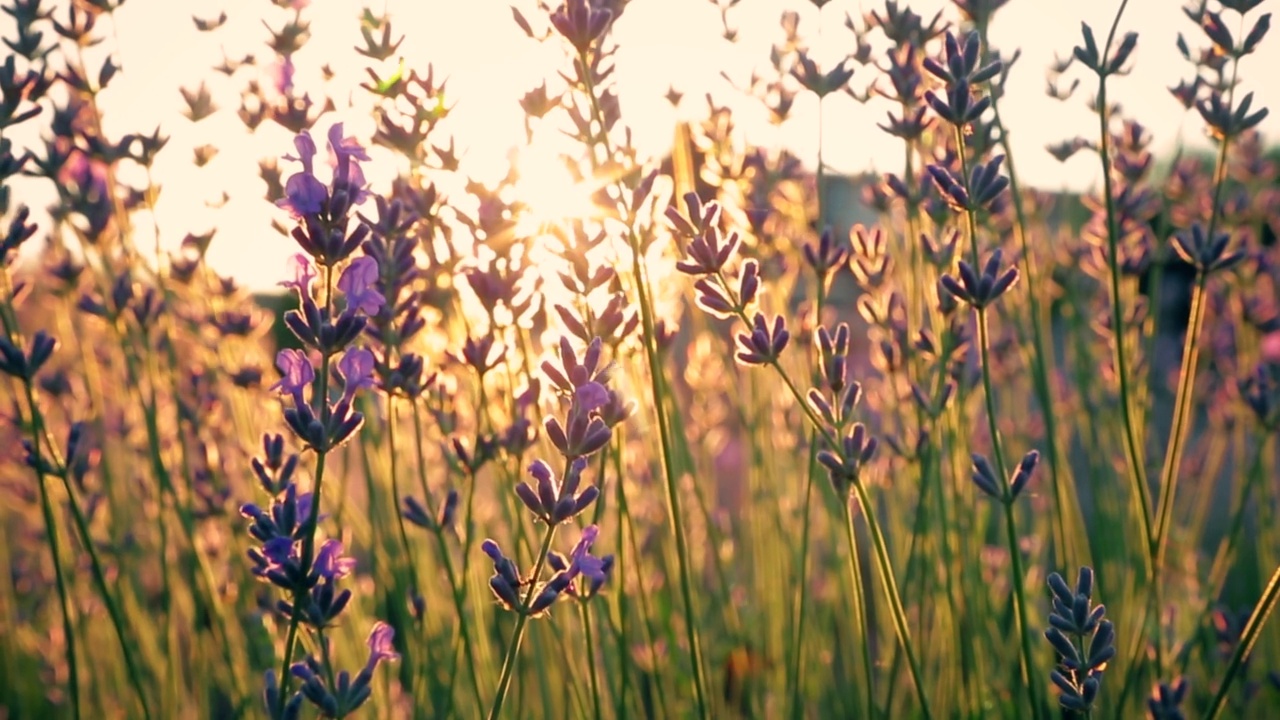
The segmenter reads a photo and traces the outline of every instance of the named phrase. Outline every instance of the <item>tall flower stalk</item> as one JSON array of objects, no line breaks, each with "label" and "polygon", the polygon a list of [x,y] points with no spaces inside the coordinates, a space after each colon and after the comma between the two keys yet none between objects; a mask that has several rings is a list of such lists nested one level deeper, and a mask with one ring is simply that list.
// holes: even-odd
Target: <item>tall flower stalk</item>
[{"label": "tall flower stalk", "polygon": [[[624,210],[628,244],[631,256],[631,272],[640,312],[644,351],[647,363],[669,513],[674,533],[680,590],[686,614],[685,631],[691,657],[694,695],[699,717],[710,718],[710,700],[706,682],[697,608],[692,587],[692,564],[673,448],[659,351],[651,288],[640,239],[635,227],[635,216],[648,191],[648,187],[631,194],[619,180],[620,202],[630,195],[631,203]],[[563,8],[551,16],[552,25],[576,50],[575,62],[576,80],[590,105],[589,144],[601,146],[607,161],[612,162],[615,152],[609,133],[617,119],[606,112],[600,94],[601,64],[608,54],[600,48],[614,18],[610,10],[594,7],[586,0],[570,0]]]}]

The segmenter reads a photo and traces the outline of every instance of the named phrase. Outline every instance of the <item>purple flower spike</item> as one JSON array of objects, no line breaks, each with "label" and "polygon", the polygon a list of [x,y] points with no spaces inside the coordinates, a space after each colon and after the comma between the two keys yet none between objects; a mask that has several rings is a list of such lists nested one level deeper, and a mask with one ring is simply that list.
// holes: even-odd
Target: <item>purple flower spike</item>
[{"label": "purple flower spike", "polygon": [[296,404],[300,406],[304,404],[302,397],[303,389],[309,386],[315,379],[314,369],[309,359],[303,351],[295,349],[283,349],[277,355],[276,364],[283,376],[271,389],[279,389],[292,395]]},{"label": "purple flower spike", "polygon": [[338,287],[347,297],[349,309],[369,315],[376,315],[385,303],[385,298],[376,288],[379,279],[379,269],[377,261],[373,257],[363,256],[353,260],[342,273],[337,283]]},{"label": "purple flower spike", "polygon": [[775,363],[789,342],[790,335],[785,326],[785,321],[782,316],[776,316],[771,327],[763,314],[757,313],[754,318],[750,333],[740,333],[737,337],[738,345],[735,357],[743,365],[761,365]]}]

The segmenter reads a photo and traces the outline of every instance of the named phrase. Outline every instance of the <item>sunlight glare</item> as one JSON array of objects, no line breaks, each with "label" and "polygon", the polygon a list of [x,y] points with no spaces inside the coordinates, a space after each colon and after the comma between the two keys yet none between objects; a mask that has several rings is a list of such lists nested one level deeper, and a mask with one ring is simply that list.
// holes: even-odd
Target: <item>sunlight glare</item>
[{"label": "sunlight glare", "polygon": [[520,176],[514,185],[515,197],[529,207],[525,220],[534,227],[524,228],[531,234],[544,224],[599,217],[602,212],[592,203],[593,190],[586,181],[576,178],[565,162],[559,151],[543,142],[526,148],[521,152],[512,152],[512,160]]}]

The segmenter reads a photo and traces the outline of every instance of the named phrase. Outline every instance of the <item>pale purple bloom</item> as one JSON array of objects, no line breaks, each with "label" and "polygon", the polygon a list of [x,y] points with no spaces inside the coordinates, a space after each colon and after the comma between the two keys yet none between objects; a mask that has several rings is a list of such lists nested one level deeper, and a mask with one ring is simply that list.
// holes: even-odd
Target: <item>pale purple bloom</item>
[{"label": "pale purple bloom", "polygon": [[299,219],[306,215],[319,213],[327,196],[327,191],[324,185],[312,174],[305,172],[293,174],[287,181],[285,187],[285,196],[276,202],[278,206],[288,210],[294,217]]},{"label": "pale purple bloom", "polygon": [[292,395],[296,404],[303,405],[302,393],[304,388],[308,387],[315,379],[314,369],[308,357],[302,350],[294,349],[283,349],[277,354],[276,365],[282,374],[282,378],[270,389],[274,390],[279,389]]},{"label": "pale purple bloom", "polygon": [[377,621],[370,633],[367,642],[370,652],[369,659],[366,668],[370,671],[383,661],[394,661],[400,658],[394,647],[394,628],[382,621]]},{"label": "pale purple bloom", "polygon": [[314,567],[321,576],[329,580],[335,580],[347,576],[352,570],[356,563],[355,559],[343,555],[344,547],[340,541],[331,539],[324,542],[315,557]]},{"label": "pale purple bloom", "polygon": [[364,189],[364,176],[358,164],[351,161],[369,161],[369,156],[354,138],[343,136],[343,123],[336,123],[329,129],[328,138],[330,147],[335,157],[335,183],[346,182],[354,191],[351,202],[355,204],[361,203],[367,193]]},{"label": "pale purple bloom", "polygon": [[324,185],[315,177],[313,161],[317,150],[314,142],[308,132],[304,131],[295,137],[294,144],[298,152],[298,156],[286,155],[283,159],[300,162],[303,167],[302,171],[294,174],[286,181],[284,197],[277,201],[277,205],[290,211],[293,216],[299,219],[305,215],[319,212],[328,196],[328,192]]},{"label": "pale purple bloom", "polygon": [[297,290],[300,295],[306,296],[310,294],[311,285],[317,274],[307,255],[300,253],[294,253],[286,263],[286,270],[294,279],[279,282],[281,286]]},{"label": "pale purple bloom", "polygon": [[368,256],[362,256],[351,261],[338,280],[338,289],[346,294],[349,307],[369,315],[375,315],[385,303],[385,298],[376,288],[379,278],[379,268],[376,260]]},{"label": "pale purple bloom", "polygon": [[602,558],[595,557],[590,554],[590,550],[598,536],[599,530],[596,525],[590,525],[583,529],[582,536],[569,555],[570,567],[569,574],[574,575],[580,574],[596,582],[603,582],[606,577]]},{"label": "pale purple bloom", "polygon": [[296,136],[295,135],[294,143],[299,156],[285,155],[283,159],[300,162],[303,166],[303,172],[307,174],[314,174],[313,159],[317,152],[317,148],[308,131],[304,131]]},{"label": "pale purple bloom", "polygon": [[374,355],[367,349],[359,347],[350,347],[338,362],[338,371],[344,382],[343,397],[349,401],[360,388],[373,387],[374,383],[372,377],[375,365]]},{"label": "pale purple bloom", "polygon": [[[311,507],[314,496],[310,491],[306,493],[299,493],[296,497],[296,515],[300,518],[310,518]],[[326,517],[322,512],[316,521],[318,522]]]}]

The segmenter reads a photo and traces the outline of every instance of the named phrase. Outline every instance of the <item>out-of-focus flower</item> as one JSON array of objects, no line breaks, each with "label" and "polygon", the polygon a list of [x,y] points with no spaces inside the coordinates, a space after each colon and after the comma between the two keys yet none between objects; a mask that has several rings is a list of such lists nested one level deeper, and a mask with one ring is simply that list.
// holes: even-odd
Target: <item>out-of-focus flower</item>
[{"label": "out-of-focus flower", "polygon": [[607,9],[594,7],[590,0],[567,0],[566,4],[551,15],[550,20],[553,27],[574,46],[579,53],[586,53],[595,41],[605,33],[613,17],[613,13]]},{"label": "out-of-focus flower", "polygon": [[380,663],[386,661],[395,661],[400,659],[400,654],[394,650],[394,628],[383,621],[377,621],[371,631],[367,640],[367,645],[370,653],[365,669],[372,670]]}]

